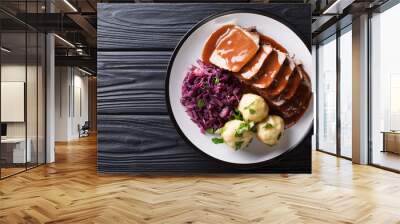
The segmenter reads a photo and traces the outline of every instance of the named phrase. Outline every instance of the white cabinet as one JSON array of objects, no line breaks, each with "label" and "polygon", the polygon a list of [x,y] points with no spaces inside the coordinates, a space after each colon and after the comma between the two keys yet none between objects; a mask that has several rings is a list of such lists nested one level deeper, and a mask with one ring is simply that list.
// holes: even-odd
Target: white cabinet
[{"label": "white cabinet", "polygon": [[[31,154],[32,143],[31,139],[28,138],[25,143],[25,138],[9,138],[5,139],[2,139],[1,142],[2,146],[4,147],[4,146],[9,148],[10,146],[12,149],[12,163],[20,163],[31,162],[32,160],[32,152]],[[25,150],[25,146],[27,142],[26,152]]]}]

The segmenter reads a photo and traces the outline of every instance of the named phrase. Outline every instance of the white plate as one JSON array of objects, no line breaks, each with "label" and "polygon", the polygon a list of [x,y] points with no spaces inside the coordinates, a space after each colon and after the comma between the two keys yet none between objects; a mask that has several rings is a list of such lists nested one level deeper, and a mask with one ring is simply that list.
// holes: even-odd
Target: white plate
[{"label": "white plate", "polygon": [[228,163],[239,164],[252,164],[261,163],[272,159],[293,148],[302,141],[309,131],[313,122],[313,102],[311,101],[307,110],[303,116],[295,125],[290,128],[285,130],[278,144],[272,148],[262,143],[255,138],[246,149],[236,151],[224,144],[214,144],[211,140],[214,136],[207,134],[202,134],[196,124],[191,121],[180,102],[181,96],[181,87],[185,76],[188,70],[201,56],[202,49],[207,39],[215,30],[224,25],[232,22],[243,27],[247,27],[256,26],[257,31],[274,39],[287,49],[290,55],[295,55],[295,58],[302,61],[306,72],[311,75],[312,69],[312,58],[308,49],[301,39],[297,34],[284,24],[275,19],[261,13],[250,11],[232,11],[208,18],[198,24],[188,32],[178,45],[170,61],[166,82],[166,87],[167,105],[169,109],[170,115],[179,133],[197,148],[208,155],[214,158]]}]

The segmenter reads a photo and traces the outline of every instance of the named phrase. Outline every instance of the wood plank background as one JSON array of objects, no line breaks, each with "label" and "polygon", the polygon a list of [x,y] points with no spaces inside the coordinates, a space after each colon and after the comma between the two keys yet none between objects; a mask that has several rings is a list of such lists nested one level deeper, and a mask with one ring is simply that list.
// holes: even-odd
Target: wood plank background
[{"label": "wood plank background", "polygon": [[98,25],[98,49],[127,50],[173,50],[179,41],[187,31],[200,21],[209,16],[224,11],[238,9],[250,9],[263,11],[277,17],[283,22],[290,24],[293,28],[305,41],[306,45],[311,47],[311,10],[309,5],[299,4],[270,4],[248,3],[231,4],[221,3],[195,4],[179,4],[99,4]]},{"label": "wood plank background", "polygon": [[292,26],[310,49],[311,47],[311,11],[309,6],[304,4],[204,4],[197,3],[193,4],[98,4],[98,149],[98,171],[108,173],[183,172],[188,173],[198,172],[207,173],[215,172],[220,173],[242,172],[259,173],[311,173],[311,131],[301,144],[291,151],[272,161],[265,166],[250,169],[234,166],[228,166],[205,155],[192,147],[183,140],[176,131],[168,115],[165,102],[164,85],[168,63],[173,50],[178,42],[189,29],[201,20],[215,13],[237,9],[257,9],[274,15]]}]

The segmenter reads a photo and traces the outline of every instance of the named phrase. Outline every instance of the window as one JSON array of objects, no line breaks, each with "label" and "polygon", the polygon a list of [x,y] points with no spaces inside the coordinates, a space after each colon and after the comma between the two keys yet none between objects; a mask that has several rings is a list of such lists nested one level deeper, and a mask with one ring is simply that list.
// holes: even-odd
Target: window
[{"label": "window", "polygon": [[336,67],[336,36],[333,36],[324,43],[320,44],[318,48],[318,96],[318,104],[317,108],[318,118],[318,133],[317,140],[318,144],[317,149],[332,153],[336,153],[336,138],[336,100],[336,80],[337,74]]},{"label": "window", "polygon": [[350,26],[341,31],[340,42],[340,106],[340,154],[345,157],[352,158],[352,31]]},{"label": "window", "polygon": [[318,67],[317,100],[317,148],[322,151],[330,153],[350,159],[352,156],[352,26],[350,24],[331,37],[319,44],[317,58]]},{"label": "window", "polygon": [[370,136],[371,143],[370,159],[373,164],[393,169],[400,170],[400,101],[398,96],[400,95],[400,70],[398,52],[400,52],[400,31],[396,28],[400,19],[400,4],[399,4],[381,13],[374,14],[371,20],[371,70],[370,85],[371,89],[370,104]]}]

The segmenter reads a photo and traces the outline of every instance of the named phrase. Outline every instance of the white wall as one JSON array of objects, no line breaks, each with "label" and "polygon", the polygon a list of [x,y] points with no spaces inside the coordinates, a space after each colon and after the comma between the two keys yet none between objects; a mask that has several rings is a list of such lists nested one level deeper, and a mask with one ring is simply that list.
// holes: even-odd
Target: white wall
[{"label": "white wall", "polygon": [[21,65],[15,64],[6,64],[1,66],[1,75],[2,81],[18,81],[25,82],[25,73],[26,75],[25,68],[25,64]]},{"label": "white wall", "polygon": [[[24,111],[25,105],[25,82],[6,82],[2,81],[1,84],[1,122],[25,122],[24,114],[25,110]],[[34,108],[36,108],[36,104],[35,106]]]},{"label": "white wall", "polygon": [[74,108],[72,108],[73,115],[72,124],[72,128],[71,133],[73,137],[74,138],[75,138],[79,137],[78,126],[78,125],[82,126],[85,122],[86,121],[88,121],[88,77],[86,76],[82,76],[82,73],[78,73],[78,76],[75,72],[74,79],[74,84],[73,82],[74,88]]},{"label": "white wall", "polygon": [[70,81],[69,68],[67,67],[56,67],[55,70],[55,141],[67,141],[68,139],[69,125],[68,120],[69,122],[69,94],[68,96],[69,90]]},{"label": "white wall", "polygon": [[85,121],[88,121],[88,78],[81,72],[78,69],[70,67],[56,67],[55,98],[55,141],[67,141],[79,138],[78,125],[83,125]]},{"label": "white wall", "polygon": [[[14,64],[7,64],[1,66],[1,81],[12,81],[25,82],[26,68],[24,63],[24,65]],[[25,122],[10,122],[12,123],[7,123],[7,137],[25,137]],[[1,110],[5,110],[7,108],[1,108]]]},{"label": "white wall", "polygon": [[[25,64],[5,64],[1,66],[1,82],[22,82],[26,83],[26,71],[28,79],[27,94],[27,108],[28,136],[33,133],[36,137],[36,128],[37,118],[36,109],[37,105],[36,72],[36,66],[29,66],[25,67]],[[25,122],[7,122],[7,133],[8,137],[25,137]],[[7,110],[7,108],[1,108],[1,110]]]}]

